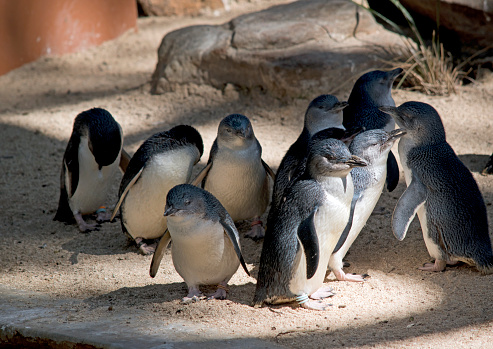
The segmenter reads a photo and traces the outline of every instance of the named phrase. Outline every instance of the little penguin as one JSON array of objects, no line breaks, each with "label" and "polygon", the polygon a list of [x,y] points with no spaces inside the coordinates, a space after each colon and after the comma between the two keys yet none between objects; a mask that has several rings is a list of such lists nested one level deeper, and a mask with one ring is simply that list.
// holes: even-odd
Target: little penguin
[{"label": "little penguin", "polygon": [[157,133],[146,139],[133,156],[122,179],[119,191],[119,200],[115,207],[112,220],[120,208],[122,229],[134,240],[142,254],[152,254],[155,249],[155,244],[145,240],[152,240],[160,238],[166,230],[166,219],[163,215],[166,195],[171,188],[179,184],[187,183],[191,177],[193,167],[200,159],[203,153],[203,144],[202,137],[196,129],[187,125],[178,125],[167,131]]},{"label": "little penguin", "polygon": [[[350,129],[360,127],[366,130],[377,129],[383,129],[387,131],[392,131],[395,127],[395,122],[393,118],[379,110],[378,107],[383,106],[396,106],[391,94],[393,82],[404,71],[400,67],[396,69],[389,71],[374,70],[362,75],[355,83],[348,99],[349,106],[343,110],[343,124],[346,129]],[[399,179],[399,169],[394,155],[390,151],[387,161],[387,188],[390,192],[394,190],[398,183]]]},{"label": "little penguin", "polygon": [[345,274],[342,269],[343,265],[343,259],[349,249],[365,225],[379,199],[383,189],[385,182],[387,170],[387,157],[394,143],[406,133],[399,129],[388,132],[381,129],[374,129],[358,134],[349,147],[350,152],[366,161],[367,166],[354,168],[351,172],[351,176],[354,187],[354,195],[351,203],[349,220],[334,251],[329,260],[329,267],[339,281],[364,281],[365,276],[361,275]]},{"label": "little penguin", "polygon": [[[109,190],[113,183],[115,172],[118,168],[120,163],[123,140],[123,135],[121,127],[107,110],[99,108],[93,108],[79,113],[74,121],[73,130],[64,153],[61,174],[59,205],[54,220],[70,223],[75,220],[81,232],[86,232],[98,229],[100,223],[109,220],[111,213],[106,211],[104,204]],[[96,224],[86,223],[82,216],[97,213]]]},{"label": "little penguin", "polygon": [[182,300],[185,304],[203,297],[199,285],[218,285],[217,291],[208,298],[225,299],[227,295],[227,283],[238,269],[240,262],[247,275],[250,275],[243,258],[240,247],[239,235],[232,219],[220,202],[211,193],[190,184],[181,184],[172,188],[167,194],[164,214],[167,218],[167,231],[161,239],[151,262],[150,271],[151,277],[155,277],[161,261],[170,242],[172,242],[171,249],[172,261],[177,272],[184,280],[188,288],[188,295]]},{"label": "little penguin", "polygon": [[329,259],[349,219],[351,202],[354,192],[350,171],[354,167],[367,165],[365,161],[350,153],[347,147],[342,141],[334,139],[324,139],[311,144],[305,174],[287,188],[272,225],[266,232],[260,259],[259,271],[253,305],[258,307],[265,303],[273,304],[296,301],[304,308],[323,310],[328,306],[319,300],[333,295],[330,288],[323,285]]},{"label": "little penguin", "polygon": [[[345,128],[342,123],[343,119],[342,110],[349,105],[344,101],[339,102],[337,98],[332,95],[325,94],[317,97],[311,101],[305,113],[303,130],[297,139],[290,147],[282,159],[276,174],[273,189],[271,208],[271,212],[274,212],[276,207],[279,205],[285,189],[288,187],[293,178],[294,173],[300,164],[305,165],[308,152],[308,147],[311,137],[320,131],[330,128],[332,133],[331,138],[339,139],[343,137]],[[334,130],[339,128],[340,131]]]},{"label": "little penguin", "polygon": [[197,175],[192,184],[200,186],[214,195],[226,209],[234,221],[248,220],[253,219],[250,231],[245,235],[255,240],[263,238],[264,232],[260,218],[267,208],[270,198],[269,176],[273,179],[275,175],[268,165],[261,158],[262,148],[255,136],[251,122],[246,116],[239,114],[231,114],[223,119],[219,124],[217,136],[211,148],[210,155],[207,166]]},{"label": "little penguin", "polygon": [[399,141],[399,155],[404,171],[407,188],[398,201],[394,210],[392,220],[392,228],[395,236],[400,240],[404,238],[411,222],[417,212],[428,252],[435,262],[426,264],[419,269],[427,271],[444,271],[447,264],[454,264],[460,261],[476,266],[479,271],[485,274],[493,273],[493,253],[488,228],[487,213],[483,198],[477,184],[468,168],[462,163],[446,140],[445,130],[439,114],[430,104],[412,101],[403,104],[397,108],[389,106],[381,107],[381,110],[391,115],[400,127],[407,132]]}]

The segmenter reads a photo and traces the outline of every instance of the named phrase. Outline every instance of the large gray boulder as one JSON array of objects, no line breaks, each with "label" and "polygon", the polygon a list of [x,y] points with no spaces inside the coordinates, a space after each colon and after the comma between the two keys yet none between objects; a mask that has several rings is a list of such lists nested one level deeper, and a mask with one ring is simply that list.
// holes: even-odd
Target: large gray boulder
[{"label": "large gray boulder", "polygon": [[302,0],[238,17],[223,25],[215,26],[206,25],[183,28],[167,34],[163,39],[158,51],[158,62],[152,78],[151,93],[158,93],[173,90],[184,84],[209,84],[219,89],[231,84],[245,91],[260,90],[278,97],[309,98],[322,93],[336,93],[342,89],[350,90],[352,83],[365,71],[384,67],[382,58],[388,58],[388,48],[402,45],[402,40],[398,35],[388,31],[379,25],[369,13],[347,0]]}]

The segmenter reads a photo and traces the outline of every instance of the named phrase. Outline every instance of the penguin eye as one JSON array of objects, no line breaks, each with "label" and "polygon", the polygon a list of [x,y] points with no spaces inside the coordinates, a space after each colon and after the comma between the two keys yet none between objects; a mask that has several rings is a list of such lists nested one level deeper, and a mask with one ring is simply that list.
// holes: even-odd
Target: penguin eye
[{"label": "penguin eye", "polygon": [[184,202],[184,203],[186,206],[190,205],[190,200],[186,199]]},{"label": "penguin eye", "polygon": [[230,133],[233,131],[229,128],[226,128],[226,130],[229,134]]}]

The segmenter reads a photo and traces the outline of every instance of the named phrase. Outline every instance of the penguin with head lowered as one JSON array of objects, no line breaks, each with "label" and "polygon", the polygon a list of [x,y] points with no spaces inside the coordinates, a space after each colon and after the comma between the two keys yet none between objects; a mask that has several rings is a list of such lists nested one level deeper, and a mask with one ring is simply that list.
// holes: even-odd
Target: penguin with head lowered
[{"label": "penguin with head lowered", "polygon": [[[387,131],[392,131],[395,127],[395,121],[388,115],[377,109],[381,106],[396,106],[391,94],[393,83],[399,74],[403,73],[403,69],[399,68],[389,71],[384,71],[374,70],[362,75],[355,83],[348,99],[349,106],[343,110],[343,124],[346,129],[350,129],[359,127],[365,130],[378,129],[383,129]],[[399,180],[399,169],[394,155],[390,151],[387,161],[387,189],[392,192],[397,185]]]},{"label": "penguin with head lowered", "polygon": [[[111,215],[103,206],[107,197],[108,191],[112,185],[115,173],[120,164],[123,139],[123,134],[120,126],[108,111],[100,108],[93,108],[80,113],[75,119],[72,133],[64,153],[62,166],[59,204],[54,220],[70,223],[75,220],[81,232],[87,232],[98,228],[101,222],[108,221]],[[86,223],[82,215],[88,215],[97,213],[96,224]]]},{"label": "penguin with head lowered", "polygon": [[205,285],[217,285],[217,290],[208,298],[225,299],[227,295],[227,284],[238,268],[240,263],[247,274],[250,275],[241,253],[239,235],[232,219],[222,205],[212,194],[198,187],[188,184],[182,184],[172,188],[167,194],[164,214],[168,219],[167,223],[168,229],[161,239],[151,262],[150,271],[151,277],[155,277],[161,261],[170,242],[172,242],[171,249],[172,258],[175,269],[184,280],[188,287],[188,295],[182,299],[185,303],[199,299],[203,296],[198,286]]},{"label": "penguin with head lowered", "polygon": [[335,96],[325,94],[317,97],[311,101],[305,113],[303,130],[297,139],[290,147],[282,159],[276,174],[273,189],[271,208],[270,212],[274,212],[276,207],[278,207],[285,190],[293,179],[295,173],[300,164],[304,167],[308,153],[308,148],[311,137],[318,132],[329,128],[331,133],[327,138],[333,138],[340,139],[345,136],[345,129],[342,123],[343,119],[342,110],[349,104],[344,101],[339,102]]},{"label": "penguin with head lowered", "polygon": [[251,122],[246,116],[239,114],[231,114],[223,119],[219,124],[217,137],[212,146],[207,166],[197,175],[192,184],[199,185],[217,198],[229,213],[234,222],[239,221],[253,219],[250,232],[245,235],[256,240],[264,237],[264,231],[260,217],[265,211],[269,203],[270,196],[269,175],[273,180],[274,174],[270,168],[261,158],[262,148],[255,136]]},{"label": "penguin with head lowered", "polygon": [[309,309],[323,310],[328,306],[319,300],[334,295],[329,288],[323,285],[329,259],[349,219],[350,207],[354,192],[350,171],[354,167],[367,165],[365,161],[350,153],[346,145],[339,140],[325,139],[311,144],[305,174],[287,189],[272,224],[266,232],[260,259],[259,271],[253,305],[260,306],[264,303],[273,304],[296,301],[302,306]]},{"label": "penguin with head lowered", "polygon": [[163,215],[166,195],[171,188],[179,184],[186,183],[190,180],[193,167],[200,159],[203,153],[203,144],[202,137],[196,129],[187,125],[178,125],[167,131],[154,134],[143,143],[132,157],[121,182],[119,193],[119,199],[112,218],[116,215],[116,211],[120,208],[122,228],[137,244],[142,254],[152,254],[155,249],[155,240],[161,237],[166,229],[166,219]]},{"label": "penguin with head lowered", "polygon": [[411,222],[417,212],[421,226],[425,243],[429,254],[435,259],[435,263],[428,263],[419,269],[427,271],[443,271],[447,264],[454,264],[460,261],[476,266],[479,271],[485,274],[493,273],[493,253],[488,228],[487,213],[483,198],[476,182],[467,167],[462,163],[446,140],[446,135],[440,116],[432,106],[419,102],[406,102],[397,108],[390,106],[380,108],[391,116],[406,133],[399,142],[399,155],[404,171],[407,187],[397,203],[392,218],[392,226],[394,234],[400,241],[404,238]]},{"label": "penguin with head lowered", "polygon": [[380,129],[373,129],[357,135],[349,146],[350,153],[363,159],[368,166],[355,168],[350,172],[354,187],[354,195],[351,203],[349,220],[337,245],[329,260],[329,267],[339,281],[364,281],[365,276],[361,275],[345,274],[342,269],[343,265],[343,259],[349,249],[365,225],[379,199],[385,184],[387,169],[387,157],[394,143],[406,133],[399,129],[388,132]]}]

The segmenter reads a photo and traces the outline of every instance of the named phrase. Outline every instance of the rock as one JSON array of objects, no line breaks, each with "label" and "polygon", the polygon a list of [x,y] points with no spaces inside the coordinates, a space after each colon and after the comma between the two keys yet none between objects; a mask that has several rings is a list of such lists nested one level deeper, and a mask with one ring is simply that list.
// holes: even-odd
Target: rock
[{"label": "rock", "polygon": [[202,11],[213,10],[224,10],[224,5],[222,0],[137,0],[144,14],[148,16],[171,16],[175,15],[179,16],[186,15],[199,15]]},{"label": "rock", "polygon": [[343,88],[350,90],[353,82],[366,70],[383,68],[382,58],[389,58],[387,48],[403,45],[399,36],[382,28],[368,12],[360,9],[352,2],[345,0],[304,0],[282,5],[274,6],[265,10],[240,16],[223,25],[214,26],[208,25],[187,27],[171,32],[164,37],[158,51],[158,62],[152,78],[151,93],[174,90],[185,84],[207,84],[222,89],[229,83],[244,91],[261,90],[278,97],[291,97],[312,98],[315,94],[334,93]]}]

